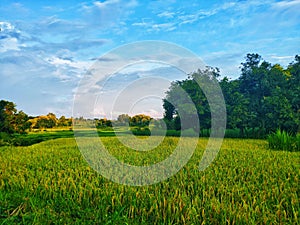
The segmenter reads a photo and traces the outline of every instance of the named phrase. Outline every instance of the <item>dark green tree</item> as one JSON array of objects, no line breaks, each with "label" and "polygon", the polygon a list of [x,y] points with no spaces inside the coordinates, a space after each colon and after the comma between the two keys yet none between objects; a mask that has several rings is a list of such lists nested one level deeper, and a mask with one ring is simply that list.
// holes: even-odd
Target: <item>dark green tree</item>
[{"label": "dark green tree", "polygon": [[4,100],[0,100],[0,132],[4,132],[9,134],[16,133],[25,133],[25,132],[30,126],[30,124],[28,115],[23,112],[24,111],[17,112],[16,105],[12,102]]},{"label": "dark green tree", "polygon": [[31,125],[31,123],[27,114],[22,111],[19,111],[19,112],[15,114],[14,121],[14,128],[15,132],[23,134],[25,134],[27,129],[29,129]]},{"label": "dark green tree", "polygon": [[15,132],[14,125],[14,121],[15,113],[17,112],[16,105],[12,102],[7,101],[5,100],[1,100],[0,103],[0,132],[10,133],[14,133]]},{"label": "dark green tree", "polygon": [[[165,111],[164,116],[168,129],[172,128],[177,130],[182,129],[186,129],[193,128],[196,132],[200,132],[197,127],[199,126],[195,124],[195,119],[199,119],[201,129],[209,129],[211,124],[211,113],[208,101],[203,91],[200,87],[198,83],[202,83],[206,85],[210,85],[211,81],[219,77],[219,69],[217,68],[208,67],[204,70],[199,70],[195,72],[190,74],[185,80],[172,82],[170,87],[166,94],[163,106]],[[181,120],[180,116],[185,118],[185,126],[187,127],[182,128],[180,124]],[[212,93],[208,93],[211,95],[214,95],[212,87]],[[209,88],[207,88],[206,92],[209,92]],[[210,80],[210,82],[206,81]]]},{"label": "dark green tree", "polygon": [[238,128],[240,131],[240,135],[241,137],[245,136],[245,129],[248,127],[252,117],[253,117],[253,113],[251,116],[251,113],[248,108],[249,103],[249,99],[244,97],[244,95],[239,91],[239,87],[240,83],[239,80],[233,80],[231,81],[226,77],[220,81],[220,85],[222,89],[225,101],[227,113],[227,128],[232,129]]}]

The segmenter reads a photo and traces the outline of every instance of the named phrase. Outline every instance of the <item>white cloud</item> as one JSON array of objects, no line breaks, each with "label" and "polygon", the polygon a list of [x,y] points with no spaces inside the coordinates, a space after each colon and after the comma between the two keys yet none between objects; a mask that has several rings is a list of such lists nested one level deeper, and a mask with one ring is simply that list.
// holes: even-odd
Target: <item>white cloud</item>
[{"label": "white cloud", "polygon": [[103,8],[108,7],[108,6],[120,3],[119,0],[106,0],[108,1],[100,2],[98,1],[94,2],[94,5],[102,9]]},{"label": "white cloud", "polygon": [[20,46],[17,39],[15,38],[8,38],[4,39],[0,39],[0,53],[3,52],[5,52],[11,50],[20,50]]},{"label": "white cloud", "polygon": [[148,32],[152,32],[165,31],[172,31],[176,29],[176,24],[175,22],[159,23],[155,23],[152,19],[144,18],[143,17],[142,22],[136,22],[131,25],[134,26],[146,28],[146,29]]},{"label": "white cloud", "polygon": [[87,3],[83,4],[80,10],[83,14],[86,19],[84,21],[88,21],[88,25],[93,27],[97,26],[97,29],[106,29],[118,26],[117,27],[122,30],[121,22],[133,12],[130,10],[137,6],[138,4],[136,0],[125,1],[117,0],[108,0],[103,2],[96,1],[91,4]]},{"label": "white cloud", "polygon": [[236,6],[236,2],[227,2],[221,5],[215,5],[213,8],[209,9],[202,9],[192,14],[187,14],[179,16],[179,20],[181,20],[180,25],[185,24],[191,24],[198,21],[199,20],[215,15],[220,12],[223,11],[227,10]]},{"label": "white cloud", "polygon": [[0,22],[0,31],[2,32],[6,32],[13,31],[15,28],[11,23],[7,22]]},{"label": "white cloud", "polygon": [[295,55],[291,55],[285,56],[287,55],[280,55],[270,54],[272,55],[267,55],[265,56],[266,60],[270,60],[272,63],[273,64],[277,63],[280,64],[280,65],[285,67],[289,65],[289,63],[293,62],[293,61],[295,57]]},{"label": "white cloud", "polygon": [[156,16],[161,17],[170,18],[174,18],[175,13],[173,12],[169,12],[167,11],[165,12],[160,13]]},{"label": "white cloud", "polygon": [[61,80],[65,82],[68,81],[74,81],[78,80],[78,78],[82,77],[91,65],[92,63],[88,61],[78,61],[80,60],[74,61],[69,59],[57,57],[58,56],[53,56],[46,59],[46,61],[56,69],[53,73],[53,75],[57,77]]},{"label": "white cloud", "polygon": [[292,0],[290,1],[280,1],[273,4],[273,7],[276,8],[288,8],[298,6],[300,6],[300,0]]},{"label": "white cloud", "polygon": [[155,31],[162,31],[160,30],[167,31],[172,31],[176,29],[176,27],[174,23],[162,23],[160,24],[153,24],[151,27],[151,32],[152,30]]}]

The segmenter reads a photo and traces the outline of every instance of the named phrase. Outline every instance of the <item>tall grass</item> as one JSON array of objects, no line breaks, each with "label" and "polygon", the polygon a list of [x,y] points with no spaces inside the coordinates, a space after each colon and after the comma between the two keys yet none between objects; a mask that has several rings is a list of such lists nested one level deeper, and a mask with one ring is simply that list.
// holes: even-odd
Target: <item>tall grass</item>
[{"label": "tall grass", "polygon": [[[198,171],[198,165],[208,140],[202,137],[193,156],[187,165],[174,176],[163,182],[149,186],[133,187],[116,184],[104,178],[99,174],[91,169],[85,161],[77,147],[75,140],[71,138],[63,138],[48,141],[26,147],[16,147],[8,146],[0,148],[0,224],[6,225],[15,224],[151,224],[280,224],[299,224],[300,210],[299,188],[300,168],[300,152],[274,151],[269,151],[267,142],[263,140],[226,139],[216,159],[205,171]],[[139,166],[151,164],[162,160],[170,155],[178,142],[178,137],[166,137],[161,146],[154,151],[144,152],[131,151],[123,147],[116,137],[103,137],[102,140],[110,153],[123,162]],[[190,140],[188,137],[186,142],[187,146]],[[86,140],[92,141],[90,137]]]},{"label": "tall grass", "polygon": [[292,135],[285,131],[277,130],[276,132],[269,135],[267,139],[269,144],[269,148],[278,150],[295,151],[300,151],[300,134],[298,134],[295,136]]}]

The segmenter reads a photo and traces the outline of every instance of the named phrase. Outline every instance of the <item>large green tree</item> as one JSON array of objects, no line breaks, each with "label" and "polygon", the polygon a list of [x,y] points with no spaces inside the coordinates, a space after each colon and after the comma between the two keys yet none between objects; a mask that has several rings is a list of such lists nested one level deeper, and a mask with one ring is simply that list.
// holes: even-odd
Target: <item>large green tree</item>
[{"label": "large green tree", "polygon": [[25,133],[25,132],[30,126],[30,124],[28,116],[22,111],[18,112],[16,108],[16,105],[12,102],[4,100],[0,100],[0,132],[3,132],[11,134],[14,133]]},{"label": "large green tree", "polygon": [[250,111],[248,107],[249,105],[249,99],[244,96],[239,90],[239,86],[240,84],[239,80],[234,80],[230,81],[227,77],[225,77],[220,81],[220,85],[222,89],[225,101],[227,113],[227,128],[232,129],[238,128],[240,131],[240,135],[241,137],[245,136],[245,129],[248,127],[252,117],[254,116]]},{"label": "large green tree", "polygon": [[294,119],[296,124],[295,126],[295,130],[299,132],[300,130],[300,56],[296,54],[294,62],[291,63],[287,69],[287,72],[289,76],[287,87],[288,92],[287,95],[288,100],[291,102],[292,109],[294,114]]},{"label": "large green tree", "polygon": [[[197,116],[200,123],[200,129],[209,129],[211,124],[211,113],[208,101],[202,89],[200,88],[199,83],[203,84],[208,85],[214,80],[220,76],[218,68],[207,67],[207,68],[203,70],[199,70],[195,72],[190,74],[185,80],[172,82],[170,87],[168,91],[166,92],[166,96],[163,100],[163,106],[165,110],[164,119],[169,129],[176,129],[178,130],[182,128],[180,124],[181,120],[180,116],[185,118],[185,126],[183,129],[193,128],[196,132],[199,126],[194,123]],[[210,88],[207,88],[206,92],[209,92]],[[212,95],[215,93],[210,93],[208,94]],[[207,82],[208,79],[210,82]]]}]

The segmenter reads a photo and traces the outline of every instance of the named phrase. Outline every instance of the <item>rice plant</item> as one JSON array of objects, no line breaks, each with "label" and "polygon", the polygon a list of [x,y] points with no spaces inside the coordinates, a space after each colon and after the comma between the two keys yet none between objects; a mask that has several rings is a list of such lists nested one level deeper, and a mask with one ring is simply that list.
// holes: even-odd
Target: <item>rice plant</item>
[{"label": "rice plant", "polygon": [[[133,187],[116,184],[103,177],[92,169],[83,158],[77,147],[75,140],[71,138],[63,138],[47,141],[26,147],[0,146],[0,224],[106,224],[299,224],[300,210],[299,188],[300,168],[300,152],[278,151],[269,151],[267,141],[260,140],[225,139],[221,149],[217,157],[205,171],[198,171],[198,165],[207,144],[207,138],[200,138],[197,148],[189,163],[175,175],[163,182],[148,186]],[[171,154],[178,141],[178,137],[166,137],[160,148],[152,152],[135,152],[123,147],[116,137],[103,137],[103,141],[108,147],[108,151],[118,159],[134,165],[146,165],[160,161]],[[186,138],[187,146],[190,139]],[[91,137],[86,139],[91,142]]]}]

